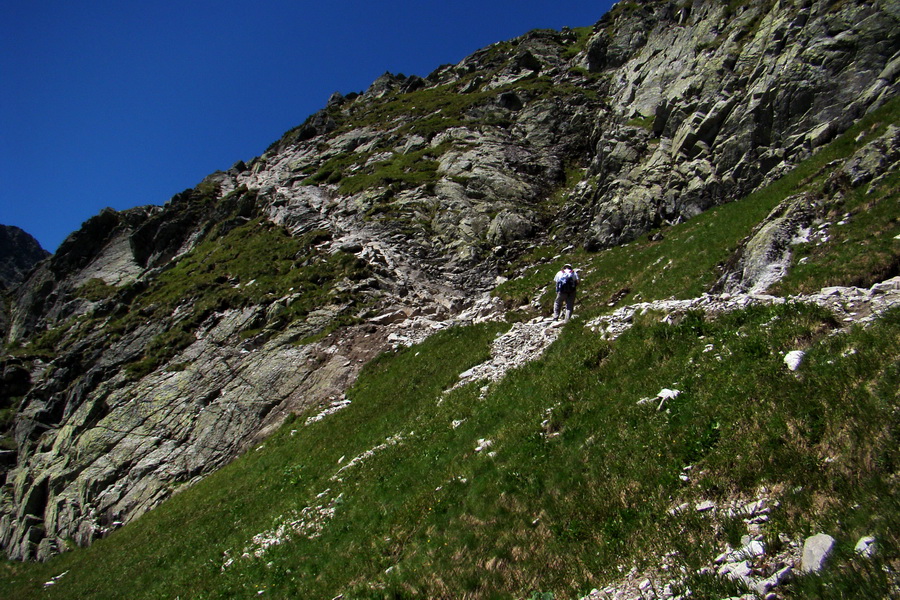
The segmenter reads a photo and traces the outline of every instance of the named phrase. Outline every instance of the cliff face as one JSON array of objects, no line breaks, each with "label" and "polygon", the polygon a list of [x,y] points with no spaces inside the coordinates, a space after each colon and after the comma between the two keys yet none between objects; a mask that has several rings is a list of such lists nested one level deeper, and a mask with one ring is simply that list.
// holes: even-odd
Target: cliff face
[{"label": "cliff face", "polygon": [[[598,178],[597,188],[587,192],[591,202],[587,243],[603,246],[630,239],[654,225],[686,219],[713,205],[743,197],[763,182],[777,177],[893,93],[897,67],[896,4],[888,3],[855,6],[808,2],[756,2],[734,10],[716,3],[698,3],[676,10],[662,2],[636,11],[630,19],[593,37],[586,51],[586,65],[594,70],[614,67],[610,104],[617,119],[605,119],[596,126],[600,131],[590,169]],[[633,127],[635,123],[645,124],[646,131]]]},{"label": "cliff face", "polygon": [[12,397],[21,405],[8,439],[15,450],[0,505],[0,543],[13,559],[45,558],[61,549],[66,538],[82,545],[162,502],[178,486],[202,477],[256,442],[293,411],[338,405],[361,365],[379,352],[426,336],[459,320],[476,320],[501,308],[480,294],[491,289],[507,262],[537,244],[599,248],[623,243],[655,227],[691,218],[711,206],[738,199],[781,174],[896,93],[900,54],[900,9],[895,2],[749,2],[739,6],[699,0],[689,4],[672,2],[621,3],[591,29],[534,32],[494,45],[422,78],[384,74],[364,94],[334,95],[325,108],[275,143],[259,158],[213,175],[162,206],[103,212],[84,224],[13,293],[5,335],[23,347],[5,366],[25,375]]}]

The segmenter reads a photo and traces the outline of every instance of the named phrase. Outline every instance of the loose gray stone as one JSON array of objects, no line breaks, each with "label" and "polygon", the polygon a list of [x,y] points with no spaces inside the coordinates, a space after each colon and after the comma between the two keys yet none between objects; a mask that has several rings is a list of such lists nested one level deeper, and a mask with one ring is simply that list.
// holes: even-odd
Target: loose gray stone
[{"label": "loose gray stone", "polygon": [[792,351],[787,353],[784,358],[784,362],[791,371],[795,371],[799,369],[805,354],[805,352],[797,350],[799,351]]},{"label": "loose gray stone", "polygon": [[872,536],[864,536],[858,540],[854,550],[859,555],[869,558],[873,557],[876,552],[876,544],[875,546],[876,539]]},{"label": "loose gray stone", "polygon": [[806,539],[804,545],[801,566],[801,572],[806,573],[812,573],[821,571],[824,567],[827,560],[833,550],[835,543],[835,539],[825,533],[821,533]]}]

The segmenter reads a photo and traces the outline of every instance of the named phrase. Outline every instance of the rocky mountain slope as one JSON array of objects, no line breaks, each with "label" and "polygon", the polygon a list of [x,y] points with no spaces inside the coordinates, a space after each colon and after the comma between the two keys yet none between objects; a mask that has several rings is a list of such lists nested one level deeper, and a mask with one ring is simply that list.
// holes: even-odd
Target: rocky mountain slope
[{"label": "rocky mountain slope", "polygon": [[[64,549],[68,539],[82,546],[153,508],[181,487],[206,476],[264,437],[292,413],[339,406],[362,366],[384,350],[421,340],[456,323],[495,318],[508,306],[485,294],[513,274],[517,261],[537,246],[594,251],[620,245],[656,228],[684,222],[715,206],[738,200],[780,176],[896,95],[900,53],[900,9],[895,2],[768,1],[723,3],[697,0],[690,2],[621,2],[592,28],[536,32],[483,49],[424,78],[385,74],[362,94],[334,95],[325,108],[282,137],[257,159],[211,175],[162,206],[103,212],[85,223],[11,295],[3,372],[16,374],[17,387],[5,393],[19,406],[3,441],[16,455],[5,475],[0,518],[0,544],[13,559],[44,559]],[[734,292],[763,288],[791,238],[815,220],[818,199],[802,196],[775,214],[729,263],[717,288]],[[833,186],[859,185],[891,173],[898,157],[894,130],[842,168]]]}]

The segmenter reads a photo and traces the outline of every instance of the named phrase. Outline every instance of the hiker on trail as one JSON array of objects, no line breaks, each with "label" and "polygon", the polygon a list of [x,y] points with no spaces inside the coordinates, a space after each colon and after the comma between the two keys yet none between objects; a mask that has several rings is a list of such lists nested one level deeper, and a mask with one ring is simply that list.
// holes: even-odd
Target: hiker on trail
[{"label": "hiker on trail", "polygon": [[571,264],[565,264],[562,270],[557,273],[554,279],[557,293],[554,305],[553,320],[556,321],[559,317],[564,302],[565,308],[564,320],[567,321],[571,318],[574,304],[576,288],[580,280],[577,272],[573,269]]}]

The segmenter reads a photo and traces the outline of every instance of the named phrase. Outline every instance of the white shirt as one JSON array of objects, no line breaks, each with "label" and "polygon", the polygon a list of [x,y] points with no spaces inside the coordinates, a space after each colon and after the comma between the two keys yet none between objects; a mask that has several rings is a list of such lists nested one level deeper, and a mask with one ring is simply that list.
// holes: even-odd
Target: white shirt
[{"label": "white shirt", "polygon": [[554,278],[554,283],[558,283],[561,278],[568,272],[573,274],[575,278],[576,283],[580,282],[580,279],[576,271],[569,269],[563,269],[558,272]]}]

